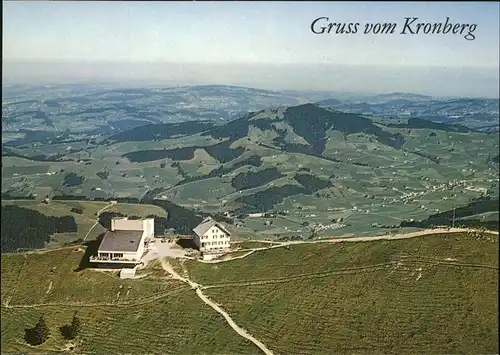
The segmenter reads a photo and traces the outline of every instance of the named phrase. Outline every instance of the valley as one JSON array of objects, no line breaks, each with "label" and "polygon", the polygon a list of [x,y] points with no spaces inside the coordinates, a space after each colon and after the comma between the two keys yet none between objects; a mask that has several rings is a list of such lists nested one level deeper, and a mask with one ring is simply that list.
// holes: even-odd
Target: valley
[{"label": "valley", "polygon": [[[2,194],[7,205],[11,199],[108,201],[118,200],[124,203],[156,204],[167,201],[196,214],[202,213],[226,217],[232,233],[242,238],[282,239],[302,239],[356,235],[380,235],[401,229],[413,231],[418,221],[487,199],[498,200],[498,134],[477,131],[463,126],[429,121],[418,118],[399,119],[362,116],[312,104],[297,106],[280,106],[248,113],[224,123],[196,120],[171,123],[150,123],[116,133],[78,138],[63,134],[55,137],[47,136],[41,131],[29,141],[4,142],[2,155]],[[482,211],[480,217],[461,216],[490,226],[498,219],[491,208]],[[448,217],[440,222],[449,225],[462,222]]]}]

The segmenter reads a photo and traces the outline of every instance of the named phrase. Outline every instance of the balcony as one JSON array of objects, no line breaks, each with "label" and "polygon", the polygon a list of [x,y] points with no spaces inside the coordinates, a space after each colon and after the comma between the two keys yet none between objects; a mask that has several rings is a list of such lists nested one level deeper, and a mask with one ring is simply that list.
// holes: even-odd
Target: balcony
[{"label": "balcony", "polygon": [[91,261],[89,262],[104,263],[118,263],[137,264],[141,262],[138,260],[134,260],[123,258],[113,258],[107,257],[91,256],[89,260]]}]

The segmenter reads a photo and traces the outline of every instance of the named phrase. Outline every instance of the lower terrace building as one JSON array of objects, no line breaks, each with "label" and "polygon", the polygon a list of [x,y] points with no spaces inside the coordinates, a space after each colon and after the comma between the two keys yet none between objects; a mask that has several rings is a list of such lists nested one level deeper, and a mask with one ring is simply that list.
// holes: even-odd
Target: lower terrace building
[{"label": "lower terrace building", "polygon": [[102,240],[98,249],[97,255],[90,258],[91,262],[98,265],[112,267],[124,267],[122,266],[134,267],[139,263],[146,249],[146,243],[150,242],[154,237],[154,218],[135,220],[130,220],[127,218],[116,218],[111,220],[111,229],[106,232]]}]

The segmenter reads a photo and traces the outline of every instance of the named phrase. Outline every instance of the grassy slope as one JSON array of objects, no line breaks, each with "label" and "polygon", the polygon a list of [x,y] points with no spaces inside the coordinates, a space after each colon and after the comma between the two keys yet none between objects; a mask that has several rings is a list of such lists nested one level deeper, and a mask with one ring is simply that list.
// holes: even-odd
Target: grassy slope
[{"label": "grassy slope", "polygon": [[[438,235],[415,239],[369,243],[294,246],[288,250],[281,248],[254,254],[247,258],[224,264],[207,265],[189,262],[187,266],[191,277],[204,285],[218,284],[222,287],[207,289],[206,293],[225,308],[236,322],[248,330],[278,354],[295,353],[308,354],[347,353],[498,353],[498,237],[475,238],[461,235]],[[282,282],[257,285],[244,284],[253,280],[271,280],[281,278]],[[490,267],[473,267],[459,264],[485,265]],[[241,285],[229,288],[227,284],[235,282]],[[458,262],[449,262],[445,258],[456,258]],[[343,273],[338,270],[355,269]]]},{"label": "grassy slope", "polygon": [[[73,272],[84,253],[74,248],[67,248],[62,250],[24,256],[19,254],[2,254],[2,341],[1,353],[57,353],[66,345],[57,328],[70,322],[74,310],[77,310],[83,324],[81,342],[75,349],[76,353],[95,354],[142,354],[146,352],[154,354],[166,354],[259,353],[254,346],[237,335],[226,325],[222,317],[201,302],[191,290],[178,282],[155,278],[147,278],[139,280],[123,280],[106,273],[91,271]],[[46,343],[36,349],[23,343],[24,329],[33,326],[43,312],[53,335]],[[10,305],[52,304],[27,308],[6,308],[3,304],[10,297]],[[51,272],[52,267],[56,267],[55,272]],[[51,283],[50,293],[46,294]]]},{"label": "grassy slope", "polygon": [[[205,285],[219,286],[206,289],[205,293],[230,313],[234,320],[277,354],[386,353],[498,353],[498,238],[487,234],[480,237],[455,234],[430,236],[404,240],[358,243],[301,245],[258,252],[244,259],[214,265],[188,262],[186,266],[192,279]],[[84,324],[81,340],[76,349],[78,353],[96,354],[107,353],[141,353],[224,354],[259,353],[255,347],[236,335],[215,312],[201,302],[190,289],[177,282],[163,279],[164,273],[157,267],[150,276],[139,280],[121,280],[109,274],[91,271],[73,272],[84,252],[75,247],[39,254],[7,254],[2,256],[2,353],[55,353],[67,345],[56,328],[70,322],[73,310],[78,310]],[[29,348],[23,341],[24,328],[33,326],[41,313],[46,315],[53,336],[38,349]],[[3,305],[10,297],[10,305],[36,305],[28,308],[7,308]],[[271,283],[247,284],[257,280],[267,280]],[[229,287],[228,282],[241,284]]]}]

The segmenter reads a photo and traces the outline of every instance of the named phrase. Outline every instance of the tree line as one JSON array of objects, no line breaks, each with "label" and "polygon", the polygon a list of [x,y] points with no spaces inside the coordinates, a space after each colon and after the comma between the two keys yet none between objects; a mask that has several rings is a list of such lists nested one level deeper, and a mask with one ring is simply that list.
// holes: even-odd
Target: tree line
[{"label": "tree line", "polygon": [[73,216],[66,216],[60,217],[46,216],[40,212],[13,205],[1,206],[1,253],[14,252],[19,248],[28,248],[37,249],[45,247],[45,243],[50,241],[50,237],[55,233],[77,232],[77,225]]},{"label": "tree line", "polygon": [[[47,341],[51,334],[50,328],[48,326],[44,315],[42,314],[37,322],[34,327],[25,329],[25,341],[29,344],[33,346],[37,346],[42,344]],[[79,334],[81,330],[81,321],[77,315],[77,312],[75,312],[72,319],[71,323],[61,326],[59,330],[64,339],[68,340],[72,340],[76,338]]]}]

